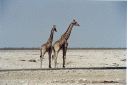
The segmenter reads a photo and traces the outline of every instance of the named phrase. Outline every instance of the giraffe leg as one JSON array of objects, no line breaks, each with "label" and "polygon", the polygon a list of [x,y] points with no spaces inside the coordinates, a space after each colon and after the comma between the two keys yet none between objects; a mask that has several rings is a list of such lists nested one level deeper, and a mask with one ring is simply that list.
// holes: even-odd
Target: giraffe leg
[{"label": "giraffe leg", "polygon": [[49,54],[49,68],[51,68],[51,57],[52,49],[49,49],[48,56]]},{"label": "giraffe leg", "polygon": [[42,68],[42,47],[40,50],[40,61],[41,63],[40,68]]},{"label": "giraffe leg", "polygon": [[65,59],[66,61],[66,56],[68,44],[67,42],[65,45]]},{"label": "giraffe leg", "polygon": [[40,63],[41,61],[40,68],[42,68],[42,57],[40,57]]},{"label": "giraffe leg", "polygon": [[54,55],[55,59],[54,61],[55,65],[55,69],[57,65],[57,62],[58,52],[55,52],[55,57]]},{"label": "giraffe leg", "polygon": [[66,55],[68,43],[65,43],[64,47],[63,45],[63,68],[65,68]]},{"label": "giraffe leg", "polygon": [[46,52],[45,50],[41,50],[40,61],[41,63],[40,68],[42,68],[42,61]]},{"label": "giraffe leg", "polygon": [[42,47],[40,50],[40,59],[42,56]]},{"label": "giraffe leg", "polygon": [[65,68],[65,46],[62,47],[63,53],[63,68]]},{"label": "giraffe leg", "polygon": [[53,47],[52,48],[52,60],[54,60],[55,56],[55,51]]}]

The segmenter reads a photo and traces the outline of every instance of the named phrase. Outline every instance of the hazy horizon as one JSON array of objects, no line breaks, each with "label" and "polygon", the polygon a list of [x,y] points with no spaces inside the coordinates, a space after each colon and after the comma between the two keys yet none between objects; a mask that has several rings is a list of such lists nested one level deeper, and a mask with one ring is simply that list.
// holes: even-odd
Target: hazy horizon
[{"label": "hazy horizon", "polygon": [[[95,48],[89,47],[91,48],[83,47],[68,47],[68,49],[127,49],[127,47],[125,48],[112,48],[100,47],[99,48],[93,47]],[[41,47],[2,47],[4,48],[0,48],[1,49],[39,49]]]},{"label": "hazy horizon", "polygon": [[108,0],[102,1],[98,0],[96,1],[90,0],[92,1],[80,0],[69,0],[68,2],[64,0],[56,0],[52,1],[48,0],[45,1],[43,0],[0,0],[0,48],[21,48],[23,47],[28,48],[35,47],[39,47],[44,43],[46,42],[50,34],[51,27],[55,24],[58,32],[56,32],[54,36],[53,43],[60,38],[60,37],[66,30],[68,26],[74,17],[78,23],[79,21],[80,27],[74,27],[72,31],[71,35],[69,39],[69,48],[126,48],[127,39],[127,22],[127,1],[106,1]]}]

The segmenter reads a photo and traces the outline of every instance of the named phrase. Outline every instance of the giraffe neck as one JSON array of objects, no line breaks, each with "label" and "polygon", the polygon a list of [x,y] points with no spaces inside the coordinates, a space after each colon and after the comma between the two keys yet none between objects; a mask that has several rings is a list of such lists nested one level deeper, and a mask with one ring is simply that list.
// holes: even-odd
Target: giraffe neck
[{"label": "giraffe neck", "polygon": [[50,35],[50,36],[47,42],[48,42],[52,43],[53,39],[54,32],[52,28]]},{"label": "giraffe neck", "polygon": [[70,36],[73,26],[73,24],[71,23],[68,28],[64,34],[64,37],[67,41]]}]

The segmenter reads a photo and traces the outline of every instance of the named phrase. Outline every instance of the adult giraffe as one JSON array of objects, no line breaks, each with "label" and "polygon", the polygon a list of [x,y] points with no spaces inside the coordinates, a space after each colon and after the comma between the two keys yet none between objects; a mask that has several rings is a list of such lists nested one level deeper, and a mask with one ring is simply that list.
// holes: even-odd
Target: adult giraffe
[{"label": "adult giraffe", "polygon": [[50,36],[48,40],[45,44],[41,45],[40,52],[40,56],[41,66],[40,66],[42,69],[42,59],[43,59],[46,52],[48,52],[49,58],[49,68],[51,68],[51,57],[52,49],[52,45],[53,39],[54,31],[57,32],[56,26],[54,24],[53,27],[52,27]]},{"label": "adult giraffe", "polygon": [[68,40],[70,36],[73,26],[80,26],[76,20],[74,18],[73,20],[70,24],[65,33],[63,34],[59,40],[54,43],[53,47],[54,55],[51,57],[54,59],[55,67],[56,68],[57,63],[57,59],[59,51],[62,49],[63,53],[63,68],[65,68],[65,63],[66,55],[68,44]]}]

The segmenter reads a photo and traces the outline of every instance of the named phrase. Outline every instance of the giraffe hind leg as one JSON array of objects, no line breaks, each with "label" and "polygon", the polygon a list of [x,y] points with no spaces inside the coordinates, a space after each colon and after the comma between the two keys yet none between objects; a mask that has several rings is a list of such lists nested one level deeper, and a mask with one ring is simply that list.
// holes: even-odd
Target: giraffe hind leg
[{"label": "giraffe hind leg", "polygon": [[57,60],[58,54],[60,50],[60,46],[57,44],[55,44],[54,47],[54,57],[53,55],[54,60],[55,68],[57,67]]},{"label": "giraffe hind leg", "polygon": [[42,68],[42,61],[44,58],[44,56],[46,52],[46,50],[42,49],[44,50],[41,50],[40,60],[41,64],[40,63],[40,68]]},{"label": "giraffe hind leg", "polygon": [[55,57],[54,61],[55,65],[55,69],[57,66],[57,62],[58,52],[55,52],[54,59]]},{"label": "giraffe hind leg", "polygon": [[49,68],[51,68],[51,56],[52,50],[50,49],[48,53],[49,57]]}]

